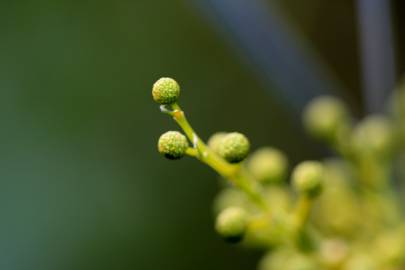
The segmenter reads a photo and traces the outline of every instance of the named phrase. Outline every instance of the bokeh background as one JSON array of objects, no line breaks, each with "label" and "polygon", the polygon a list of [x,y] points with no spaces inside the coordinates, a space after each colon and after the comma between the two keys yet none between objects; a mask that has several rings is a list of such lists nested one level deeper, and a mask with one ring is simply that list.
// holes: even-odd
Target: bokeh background
[{"label": "bokeh background", "polygon": [[165,160],[156,152],[156,142],[161,133],[178,127],[165,115],[161,114],[151,98],[151,86],[158,77],[169,76],[176,78],[182,85],[181,103],[197,131],[205,138],[215,131],[242,131],[250,137],[254,148],[264,145],[272,145],[287,152],[293,165],[300,160],[327,156],[329,152],[305,136],[300,125],[300,110],[313,95],[330,93],[340,96],[349,104],[355,116],[360,117],[368,110],[366,74],[364,64],[368,42],[362,43],[361,31],[377,29],[374,37],[382,41],[377,60],[385,59],[373,72],[390,71],[379,79],[387,95],[405,67],[405,5],[403,1],[370,0],[365,8],[373,9],[372,2],[386,7],[390,13],[376,12],[374,20],[381,29],[360,22],[359,8],[368,1],[275,0],[259,1],[199,0],[74,1],[26,0],[16,1],[2,0],[0,7],[0,268],[9,270],[118,269],[174,269],[253,269],[261,252],[241,250],[223,243],[213,230],[212,203],[219,186],[215,173],[205,166],[187,158],[179,162]]}]

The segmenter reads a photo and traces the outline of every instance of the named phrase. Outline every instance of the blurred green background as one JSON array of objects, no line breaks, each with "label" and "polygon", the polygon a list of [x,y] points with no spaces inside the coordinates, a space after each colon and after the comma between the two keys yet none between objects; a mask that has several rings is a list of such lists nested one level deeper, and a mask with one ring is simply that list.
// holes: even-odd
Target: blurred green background
[{"label": "blurred green background", "polygon": [[[176,78],[182,85],[181,103],[197,131],[206,139],[212,132],[238,130],[248,135],[255,147],[267,144],[281,148],[289,154],[293,164],[299,160],[324,156],[324,149],[303,135],[298,118],[290,113],[291,108],[275,97],[213,27],[191,1],[172,0],[102,1],[5,1],[0,1],[0,118],[1,122],[0,151],[0,268],[9,270],[48,269],[176,269],[252,269],[261,253],[228,246],[214,233],[211,205],[218,188],[217,176],[210,169],[191,159],[174,162],[165,160],[156,152],[156,142],[161,133],[178,127],[165,115],[161,114],[151,98],[151,86],[158,77],[169,76]],[[278,4],[329,65],[348,90],[353,111],[358,115],[362,112],[357,34],[353,1],[289,1],[270,1]],[[397,0],[394,4],[397,49],[403,48],[404,26],[404,4]],[[400,72],[405,55],[398,54],[398,65]]]}]

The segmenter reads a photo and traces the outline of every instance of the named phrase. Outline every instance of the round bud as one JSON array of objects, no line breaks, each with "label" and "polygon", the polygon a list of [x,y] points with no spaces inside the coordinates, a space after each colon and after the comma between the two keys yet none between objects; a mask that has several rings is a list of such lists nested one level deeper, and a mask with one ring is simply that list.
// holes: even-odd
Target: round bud
[{"label": "round bud", "polygon": [[158,142],[158,151],[162,154],[167,158],[173,160],[182,158],[184,156],[189,145],[187,138],[182,134],[180,132],[174,131],[169,131],[161,135]]},{"label": "round bud", "polygon": [[324,176],[324,170],[323,166],[320,162],[312,161],[305,161],[296,166],[292,174],[292,179],[293,185],[297,192],[304,194],[310,197],[315,197],[320,194],[322,188],[322,184]]},{"label": "round bud", "polygon": [[403,230],[394,229],[389,232],[380,233],[376,240],[374,244],[373,251],[374,249],[374,254],[378,254],[382,258],[384,258],[384,261],[389,264],[394,264],[401,261],[405,261],[404,247],[405,249],[405,238],[404,240],[405,235]]},{"label": "round bud", "polygon": [[218,154],[231,163],[237,163],[245,159],[248,154],[250,149],[250,145],[249,141],[243,134],[236,132],[226,134],[221,141],[221,143],[218,148]]},{"label": "round bud", "polygon": [[209,138],[207,145],[215,152],[218,153],[219,146],[221,145],[222,139],[228,134],[225,132],[218,132],[214,134]]},{"label": "round bud", "polygon": [[162,78],[160,79],[154,83],[152,91],[152,95],[154,100],[158,103],[164,105],[176,103],[178,99],[180,94],[180,87],[178,83],[173,79],[169,78]]},{"label": "round bud", "polygon": [[227,241],[232,243],[236,243],[242,240],[247,228],[248,222],[248,218],[246,212],[242,208],[236,207],[229,207],[220,213],[217,218],[215,227],[217,232]]},{"label": "round bud", "polygon": [[310,256],[299,253],[293,249],[284,248],[280,248],[275,250],[270,251],[261,261],[258,268],[260,270],[281,270],[279,269],[286,270],[317,270],[322,268],[317,263],[316,259]]},{"label": "round bud", "polygon": [[286,157],[282,152],[277,149],[269,147],[264,147],[254,152],[249,160],[248,167],[253,176],[260,182],[271,183],[278,183],[284,180],[286,176],[287,172],[288,165],[288,161]]},{"label": "round bud", "polygon": [[252,206],[246,195],[244,192],[237,188],[231,187],[221,190],[221,191],[216,197],[213,205],[214,207],[214,213],[217,214],[226,209],[230,207],[237,207],[245,209],[247,209]]},{"label": "round bud", "polygon": [[392,126],[390,122],[386,117],[380,116],[375,115],[373,116],[369,116],[362,121],[362,122],[358,124],[353,133],[352,142],[352,146],[355,153],[361,156],[370,156],[368,155],[377,156],[384,158],[391,153],[393,144],[393,130]]},{"label": "round bud", "polygon": [[320,267],[317,263],[316,259],[312,258],[312,257],[301,254],[297,254],[297,255],[291,258],[289,258],[284,269],[289,270],[316,270],[320,269]]},{"label": "round bud", "polygon": [[340,239],[328,239],[321,242],[319,255],[321,260],[326,267],[334,269],[339,268],[339,267],[346,259],[349,254],[349,249],[347,243]]},{"label": "round bud", "polygon": [[303,121],[305,127],[310,134],[315,137],[328,140],[334,140],[338,135],[342,127],[346,127],[348,120],[348,114],[345,106],[342,101],[334,97],[327,96],[324,96],[313,99],[306,108],[304,112],[304,117]]},{"label": "round bud", "polygon": [[370,256],[370,254],[364,253],[359,253],[357,254],[352,254],[345,264],[344,268],[342,269],[347,270],[372,270],[379,269],[378,264],[373,256]]}]

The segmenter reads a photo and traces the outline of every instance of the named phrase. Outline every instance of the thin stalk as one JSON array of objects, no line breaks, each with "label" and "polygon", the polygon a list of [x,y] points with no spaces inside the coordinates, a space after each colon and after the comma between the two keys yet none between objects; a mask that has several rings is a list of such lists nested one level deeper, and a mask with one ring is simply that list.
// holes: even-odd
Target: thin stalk
[{"label": "thin stalk", "polygon": [[293,242],[300,250],[306,251],[316,249],[319,244],[318,239],[314,237],[313,233],[307,225],[313,204],[313,199],[306,195],[302,194],[299,197],[294,210],[292,214],[292,239],[295,241]]},{"label": "thin stalk", "polygon": [[295,209],[293,213],[293,225],[296,231],[300,231],[303,229],[309,218],[311,208],[313,204],[313,200],[307,196],[305,195],[300,195],[297,202]]},{"label": "thin stalk", "polygon": [[176,102],[170,107],[174,110],[170,111],[165,108],[161,108],[163,112],[170,114],[182,129],[188,138],[192,142],[194,150],[187,150],[187,154],[188,154],[197,158],[212,168],[219,174],[225,178],[230,180],[233,184],[245,192],[256,205],[267,212],[271,212],[264,197],[261,187],[248,173],[242,166],[230,164],[214,152],[204,143],[193,129],[186,117],[184,112]]}]

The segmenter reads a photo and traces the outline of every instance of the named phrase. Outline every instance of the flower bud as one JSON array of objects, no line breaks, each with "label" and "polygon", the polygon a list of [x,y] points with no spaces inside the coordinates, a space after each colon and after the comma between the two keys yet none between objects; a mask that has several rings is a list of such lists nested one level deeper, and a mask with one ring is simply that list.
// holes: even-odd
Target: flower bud
[{"label": "flower bud", "polygon": [[278,183],[284,180],[286,176],[287,172],[288,165],[288,161],[285,155],[280,151],[274,148],[269,147],[265,147],[254,152],[249,160],[248,167],[253,176],[260,182],[269,183]]},{"label": "flower bud", "polygon": [[286,248],[280,248],[273,251],[271,251],[265,256],[263,258],[259,264],[258,270],[316,270],[321,269],[317,262],[315,258],[299,252],[295,250]]},{"label": "flower bud", "polygon": [[337,239],[328,239],[321,242],[319,256],[324,266],[325,267],[329,269],[334,269],[339,268],[346,259],[349,254],[349,249],[347,243],[345,242],[341,239],[335,238]]},{"label": "flower bud", "polygon": [[162,78],[160,79],[154,83],[152,91],[152,95],[154,100],[158,103],[164,105],[172,104],[176,102],[177,102],[178,99],[180,94],[180,87],[178,83],[173,79],[169,78]]},{"label": "flower bud", "polygon": [[214,213],[217,214],[226,209],[230,207],[238,207],[244,209],[248,209],[253,206],[251,202],[243,191],[237,188],[231,187],[229,187],[222,190],[221,191],[216,197],[213,205],[214,207]]},{"label": "flower bud", "polygon": [[248,222],[248,218],[246,212],[242,208],[234,207],[229,207],[221,212],[218,216],[216,221],[216,225],[215,227],[217,232],[227,241],[232,243],[236,243],[242,240],[247,228]]},{"label": "flower bud", "polygon": [[221,145],[222,139],[228,134],[225,132],[218,132],[214,134],[209,138],[207,145],[215,152],[218,153],[219,146]]},{"label": "flower bud", "polygon": [[352,146],[355,153],[361,156],[377,156],[381,158],[384,158],[391,153],[393,144],[393,135],[392,126],[389,120],[382,116],[372,115],[374,116],[369,116],[360,123],[358,124],[353,133],[352,140]]},{"label": "flower bud", "polygon": [[292,174],[292,179],[293,185],[297,192],[304,194],[310,197],[315,197],[320,194],[322,188],[322,184],[324,176],[324,170],[323,166],[320,162],[312,161],[305,161],[298,165],[297,165]]},{"label": "flower bud", "polygon": [[372,270],[379,269],[378,265],[375,259],[370,254],[364,253],[356,253],[358,254],[353,254],[347,261],[343,269],[346,270]]},{"label": "flower bud", "polygon": [[243,134],[236,132],[232,132],[225,135],[220,144],[218,148],[218,154],[231,163],[237,163],[245,159],[248,154],[250,149],[250,145],[249,141]]},{"label": "flower bud", "polygon": [[182,158],[184,156],[189,145],[187,138],[182,134],[180,132],[174,131],[169,131],[161,135],[158,142],[158,151],[162,154],[167,158],[173,160]]},{"label": "flower bud", "polygon": [[348,121],[348,114],[345,106],[342,101],[334,97],[327,96],[323,96],[314,99],[306,108],[304,112],[304,125],[307,130],[312,136],[323,139],[330,140],[335,140],[338,136],[341,130],[341,128],[346,126]]}]

